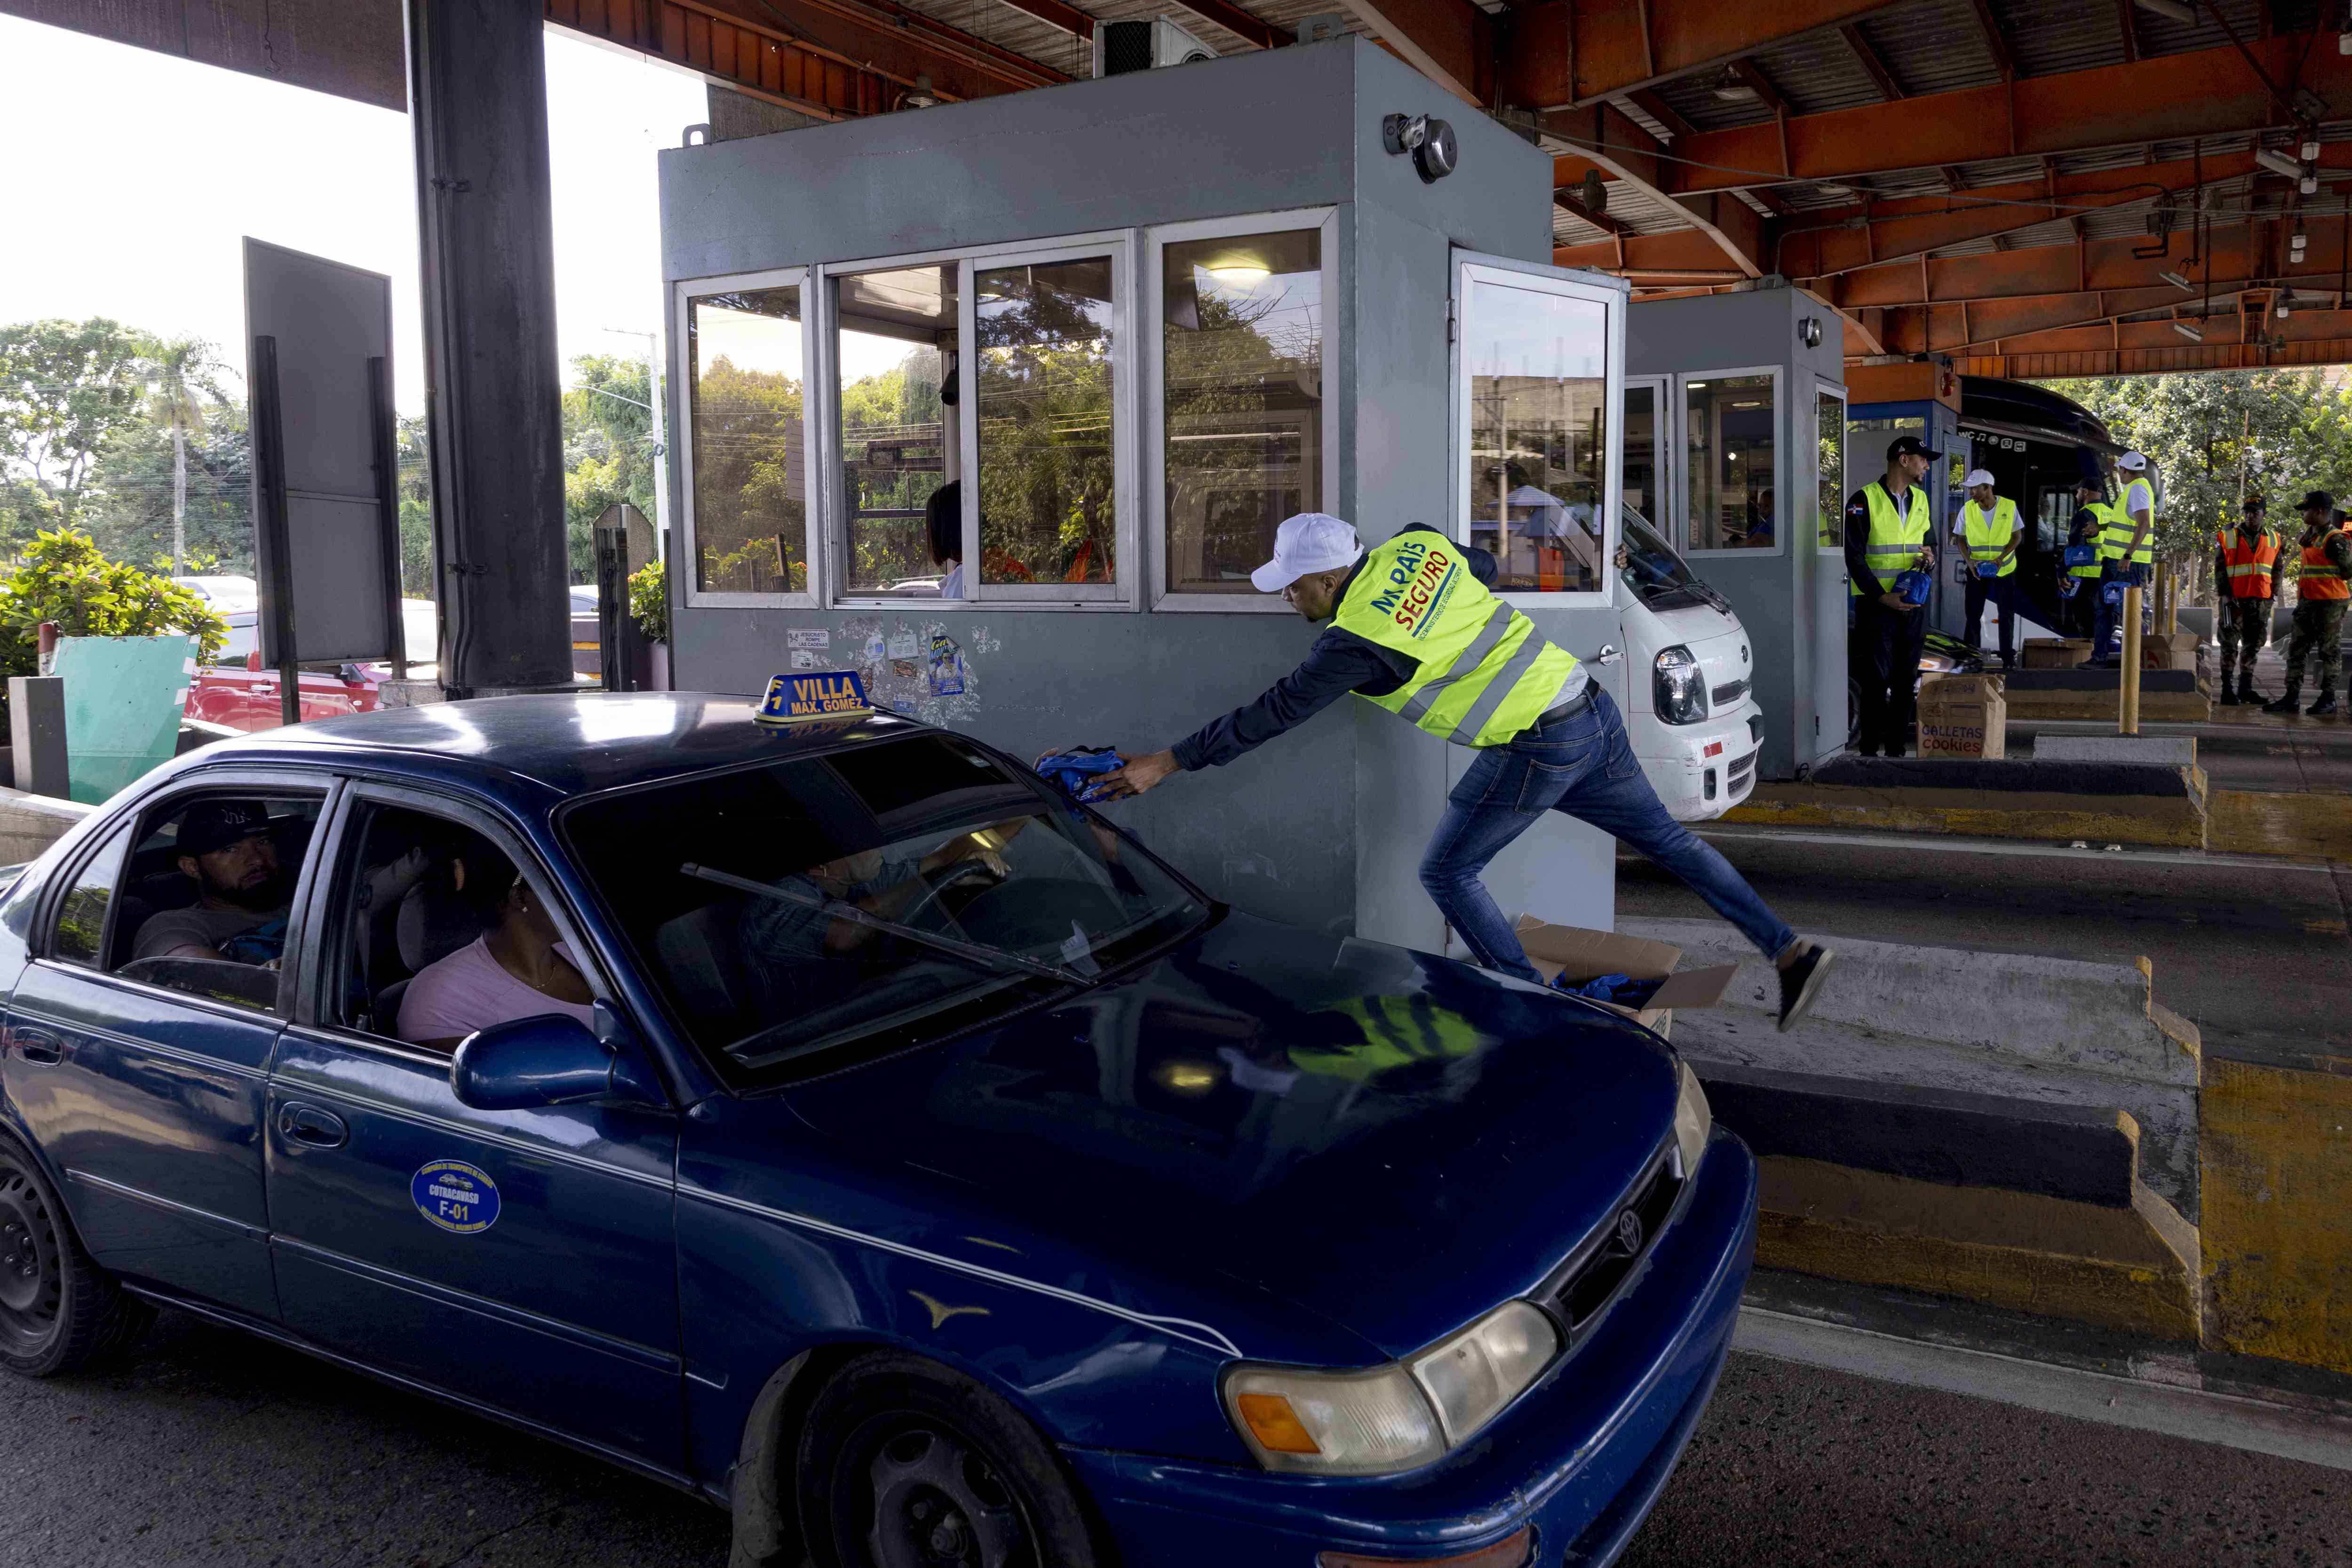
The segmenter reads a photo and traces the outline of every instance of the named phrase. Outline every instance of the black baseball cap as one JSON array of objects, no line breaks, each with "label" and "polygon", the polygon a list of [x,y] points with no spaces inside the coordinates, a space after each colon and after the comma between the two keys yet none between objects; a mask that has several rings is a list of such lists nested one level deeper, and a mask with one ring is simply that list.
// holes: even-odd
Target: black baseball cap
[{"label": "black baseball cap", "polygon": [[2242,504],[2242,510],[2251,511],[2266,510],[2266,501],[2264,497],[2260,494],[2252,494],[2246,497]]},{"label": "black baseball cap", "polygon": [[2314,490],[2307,493],[2300,504],[2300,510],[2333,510],[2335,504],[2331,493],[2322,490]]},{"label": "black baseball cap", "polygon": [[177,837],[178,854],[200,856],[224,849],[248,837],[269,831],[270,822],[266,806],[259,802],[241,800],[207,801],[192,808],[182,823]]},{"label": "black baseball cap", "polygon": [[1899,458],[1908,456],[1917,456],[1932,459],[1941,456],[1937,451],[1926,446],[1915,437],[1906,435],[1895,439],[1887,449],[1887,459],[1890,463]]}]

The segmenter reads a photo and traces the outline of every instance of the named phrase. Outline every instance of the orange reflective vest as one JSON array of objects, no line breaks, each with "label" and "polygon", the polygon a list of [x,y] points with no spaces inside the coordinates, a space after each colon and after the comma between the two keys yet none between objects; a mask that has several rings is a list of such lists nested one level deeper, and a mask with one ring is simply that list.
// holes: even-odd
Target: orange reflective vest
[{"label": "orange reflective vest", "polygon": [[2279,550],[2277,534],[2266,528],[2250,532],[2242,527],[2221,530],[2217,536],[2220,552],[2227,568],[2230,595],[2235,598],[2271,598],[2273,594],[2273,576]]},{"label": "orange reflective vest", "polygon": [[2345,600],[2352,597],[2352,584],[2347,584],[2343,574],[2326,553],[2326,546],[2334,534],[2343,531],[2331,529],[2302,550],[2302,574],[2298,589],[2299,601]]}]

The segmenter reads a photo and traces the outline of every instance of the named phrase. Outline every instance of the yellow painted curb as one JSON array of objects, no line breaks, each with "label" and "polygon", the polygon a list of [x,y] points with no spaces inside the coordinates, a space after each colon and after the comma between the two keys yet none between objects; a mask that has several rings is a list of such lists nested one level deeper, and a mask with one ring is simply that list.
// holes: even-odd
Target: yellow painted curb
[{"label": "yellow painted curb", "polygon": [[2220,790],[2210,795],[2207,846],[2214,851],[2352,862],[2352,800],[2339,795]]},{"label": "yellow painted curb", "polygon": [[2200,1191],[2204,1260],[2215,1347],[2352,1373],[2352,1057],[2317,1059],[2335,1070],[2298,1071],[2220,1058],[2206,1060],[2201,1100]]},{"label": "yellow painted curb", "polygon": [[[2118,700],[2114,692],[2083,691],[2022,691],[2012,689],[2004,693],[2010,722],[2068,721],[2116,721],[2118,717]],[[2140,704],[2141,722],[2204,722],[2213,717],[2214,706],[2202,693],[2143,692]]]},{"label": "yellow painted curb", "polygon": [[[2048,841],[2117,842],[2198,849],[2207,845],[2205,816],[2195,797],[2110,797],[1975,793],[1972,804],[1958,804],[1964,792],[1902,791],[1901,795],[1921,796],[1916,804],[1894,800],[1898,792],[1829,786],[1766,786],[1724,816],[1727,822],[1791,827],[1823,827],[1861,832],[1893,832]],[[1953,797],[1949,803],[1934,803],[1938,795]]]},{"label": "yellow painted curb", "polygon": [[2116,1208],[1999,1189],[1952,1186],[1774,1155],[1760,1160],[1759,1264],[1813,1276],[1925,1292],[2171,1340],[2197,1342],[2201,1329],[2198,1230],[2136,1181],[2134,1207]]}]

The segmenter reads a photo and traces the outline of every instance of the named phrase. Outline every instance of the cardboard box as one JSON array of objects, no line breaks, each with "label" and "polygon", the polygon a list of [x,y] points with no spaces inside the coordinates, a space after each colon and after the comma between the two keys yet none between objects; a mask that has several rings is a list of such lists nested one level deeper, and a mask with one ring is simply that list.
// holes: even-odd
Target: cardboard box
[{"label": "cardboard box", "polygon": [[2177,631],[2168,635],[2150,634],[2142,640],[2143,668],[2160,670],[2180,669],[2194,672],[2199,645],[2198,634],[2192,631]]},{"label": "cardboard box", "polygon": [[2004,682],[1999,675],[1930,674],[1923,677],[1917,707],[1919,755],[1998,760],[2005,757],[2006,705]]},{"label": "cardboard box", "polygon": [[2024,639],[2020,649],[2021,667],[2027,669],[2045,669],[2076,668],[2087,662],[2092,653],[2091,639],[2073,638],[2032,637]]},{"label": "cardboard box", "polygon": [[1586,929],[1551,924],[1522,913],[1515,929],[1530,962],[1549,984],[1565,974],[1573,984],[1620,973],[1636,979],[1660,979],[1664,982],[1647,1007],[1636,1010],[1605,1003],[1598,1004],[1670,1038],[1673,1009],[1717,1006],[1737,972],[1737,965],[1723,965],[1680,973],[1675,973],[1683,952],[1672,944]]}]

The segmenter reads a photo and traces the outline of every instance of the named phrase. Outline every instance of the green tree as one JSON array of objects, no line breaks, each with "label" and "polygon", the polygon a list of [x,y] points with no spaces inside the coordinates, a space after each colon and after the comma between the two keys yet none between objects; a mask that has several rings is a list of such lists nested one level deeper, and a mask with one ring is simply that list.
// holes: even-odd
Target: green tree
[{"label": "green tree", "polygon": [[2275,523],[2291,535],[2296,527],[2292,504],[2311,489],[2352,495],[2352,392],[2332,387],[2319,372],[2259,371],[2158,375],[2050,383],[2104,420],[2116,438],[2148,453],[2161,478],[2165,500],[2157,526],[2157,550],[2199,570],[2210,552],[2215,531],[2236,519],[2242,492],[2265,494]]},{"label": "green tree", "polygon": [[594,581],[593,524],[613,504],[627,500],[650,517],[656,515],[656,463],[653,438],[648,366],[642,361],[596,354],[576,356],[572,363],[573,384],[563,395],[562,411],[568,558],[572,582]]},{"label": "green tree", "polygon": [[[108,560],[87,533],[65,529],[38,533],[16,567],[0,579],[0,677],[37,674],[37,631],[43,622],[55,622],[63,636],[129,637],[184,631],[199,637],[201,662],[211,662],[226,641],[228,626],[193,591],[122,562]],[[5,684],[0,684],[0,721],[5,718]]]},{"label": "green tree", "polygon": [[110,435],[81,503],[81,524],[109,558],[139,561],[161,559],[168,575],[176,537],[182,573],[194,572],[197,559],[214,558],[220,573],[256,575],[249,445],[243,406],[224,401],[205,410],[203,425],[177,442],[168,426],[143,418]]},{"label": "green tree", "polygon": [[403,596],[435,599],[438,597],[434,566],[431,482],[426,420],[423,416],[397,417],[396,460]]},{"label": "green tree", "polygon": [[188,432],[203,429],[208,404],[217,405],[228,401],[219,384],[219,374],[226,369],[211,342],[193,338],[161,338],[149,336],[139,340],[148,398],[146,412],[150,420],[162,422],[170,431],[173,453],[173,532],[172,555],[175,575],[186,552],[186,443]]},{"label": "green tree", "polygon": [[117,430],[142,417],[146,387],[140,336],[110,319],[95,318],[79,322],[50,319],[0,327],[0,476],[15,481],[12,524],[45,520],[72,524],[105,440]]}]

